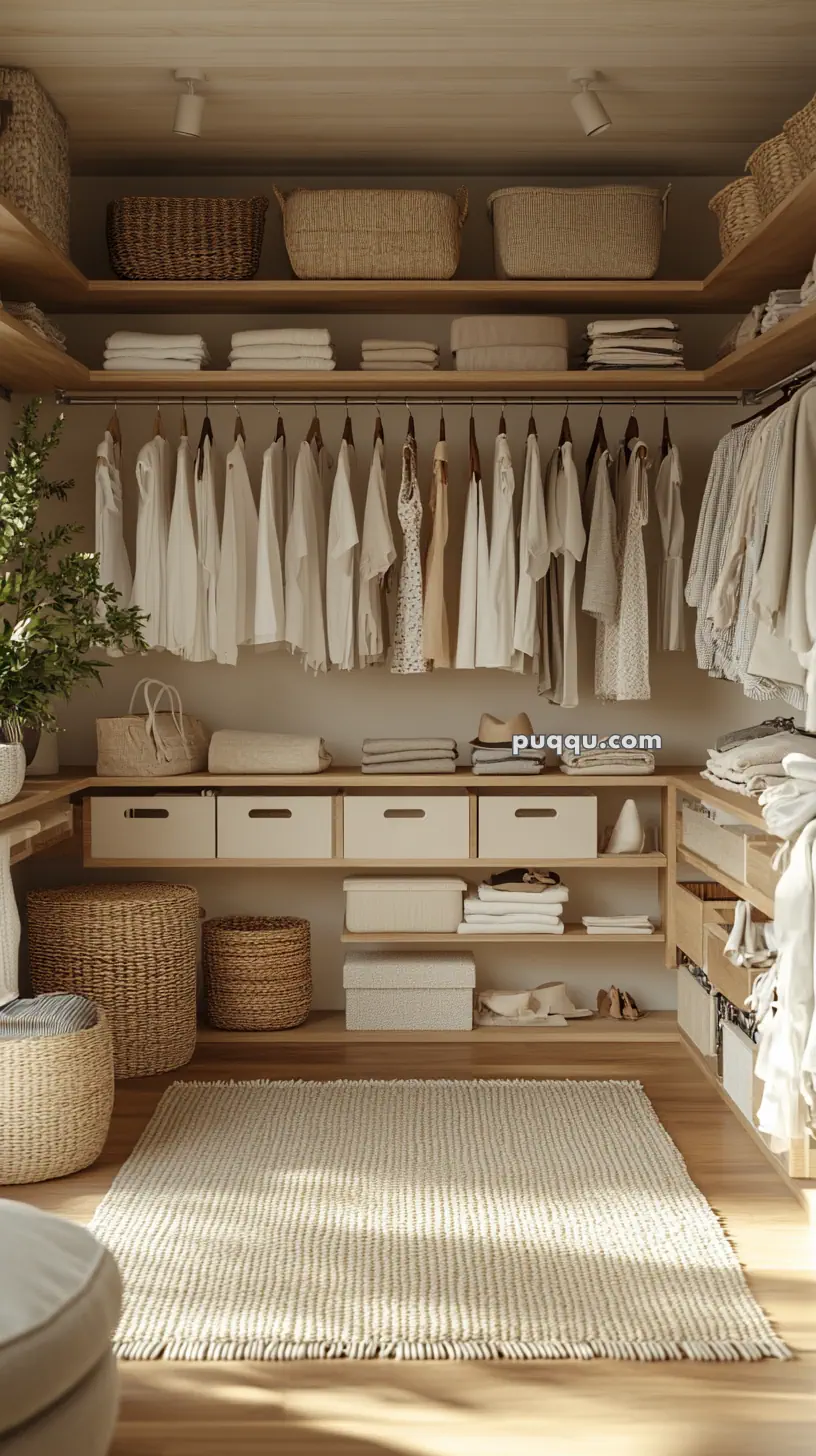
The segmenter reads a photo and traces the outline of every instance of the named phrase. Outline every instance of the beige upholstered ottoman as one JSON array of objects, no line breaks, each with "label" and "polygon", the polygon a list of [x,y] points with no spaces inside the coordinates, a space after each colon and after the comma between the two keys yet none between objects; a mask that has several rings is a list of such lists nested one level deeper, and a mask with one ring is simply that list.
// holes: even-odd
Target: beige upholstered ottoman
[{"label": "beige upholstered ottoman", "polygon": [[110,1339],[120,1314],[121,1281],[113,1258],[86,1229],[18,1203],[0,1200],[0,1456],[105,1456],[112,1438],[117,1412],[117,1375]]}]

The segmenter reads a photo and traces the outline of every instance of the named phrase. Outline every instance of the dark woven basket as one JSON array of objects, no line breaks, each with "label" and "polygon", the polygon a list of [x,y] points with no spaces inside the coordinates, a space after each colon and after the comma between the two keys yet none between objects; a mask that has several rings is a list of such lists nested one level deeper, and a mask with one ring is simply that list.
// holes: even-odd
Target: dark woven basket
[{"label": "dark woven basket", "polygon": [[261,197],[233,198],[128,196],[109,203],[107,211],[107,240],[111,267],[118,278],[133,280],[188,281],[192,280],[225,281],[252,279],[258,271],[268,199]]}]

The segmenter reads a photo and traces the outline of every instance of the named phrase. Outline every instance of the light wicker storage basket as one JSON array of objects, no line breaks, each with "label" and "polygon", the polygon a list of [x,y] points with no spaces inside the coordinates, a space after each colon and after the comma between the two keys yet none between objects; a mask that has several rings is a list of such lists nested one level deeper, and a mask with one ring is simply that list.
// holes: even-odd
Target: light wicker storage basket
[{"label": "light wicker storage basket", "polygon": [[127,196],[112,201],[107,208],[107,241],[111,267],[118,278],[133,280],[187,281],[235,281],[253,279],[259,268],[268,198],[262,197],[191,197]]},{"label": "light wicker storage basket", "polygon": [[308,920],[291,917],[225,917],[205,921],[203,932],[203,969],[208,1019],[215,1027],[236,1030],[277,1030],[296,1026],[305,1021],[311,1008],[312,986],[310,951],[310,926]]},{"label": "light wicker storage basket", "polygon": [[70,190],[69,141],[67,123],[31,71],[14,67],[0,67],[0,97],[12,103],[6,127],[0,135],[0,193],[16,206],[66,255],[69,251]]},{"label": "light wicker storage basket", "polygon": [[493,223],[496,275],[509,278],[652,278],[658,266],[665,220],[666,192],[640,185],[614,185],[578,188],[520,187],[501,189],[488,197],[488,211]]},{"label": "light wicker storage basket", "polygon": [[743,176],[728,184],[710,199],[708,208],[718,218],[720,247],[723,257],[727,256],[759,226],[763,219],[753,176]]},{"label": "light wicker storage basket", "polygon": [[283,215],[284,238],[293,273],[303,279],[450,279],[456,272],[460,258],[461,232],[468,212],[468,193],[461,187],[454,196],[436,191],[396,189],[297,189],[288,196],[273,188]]},{"label": "light wicker storage basket", "polygon": [[784,123],[784,133],[798,160],[804,174],[816,169],[816,95],[807,104]]},{"label": "light wicker storage basket", "polygon": [[29,958],[32,982],[36,993],[64,991],[87,996],[107,1011],[113,1038],[116,1077],[151,1076],[184,1065],[194,1053],[196,1034],[196,976],[199,910],[198,894],[191,886],[143,882],[116,884],[90,884],[28,893]]},{"label": "light wicker storage basket", "polygon": [[746,165],[754,179],[758,201],[763,216],[770,214],[803,179],[803,173],[798,158],[784,132],[772,137],[760,144],[749,157]]},{"label": "light wicker storage basket", "polygon": [[90,1165],[100,1156],[108,1132],[114,1099],[114,1075],[111,1032],[105,1013],[98,1006],[96,1025],[61,1034],[0,1038],[0,1105],[2,1109],[2,1134],[0,1138],[0,1185],[38,1182],[68,1175]]}]

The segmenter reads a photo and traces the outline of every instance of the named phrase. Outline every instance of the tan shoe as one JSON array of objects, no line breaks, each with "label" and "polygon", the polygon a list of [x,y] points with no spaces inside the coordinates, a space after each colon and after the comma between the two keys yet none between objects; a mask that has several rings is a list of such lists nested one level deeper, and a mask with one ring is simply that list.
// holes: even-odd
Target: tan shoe
[{"label": "tan shoe", "polygon": [[622,1018],[628,1021],[635,1021],[640,1018],[641,1013],[633,997],[627,992],[621,993],[622,1001]]}]

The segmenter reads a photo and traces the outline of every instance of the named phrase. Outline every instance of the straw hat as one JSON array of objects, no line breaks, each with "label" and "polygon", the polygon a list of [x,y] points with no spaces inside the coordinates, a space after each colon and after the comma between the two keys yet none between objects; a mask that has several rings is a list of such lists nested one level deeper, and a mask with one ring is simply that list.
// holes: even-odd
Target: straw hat
[{"label": "straw hat", "polygon": [[502,720],[490,714],[483,714],[480,719],[479,729],[477,738],[471,741],[472,746],[496,746],[510,744],[515,735],[524,735],[528,737],[533,733],[532,723],[528,715],[522,712],[507,720]]}]

